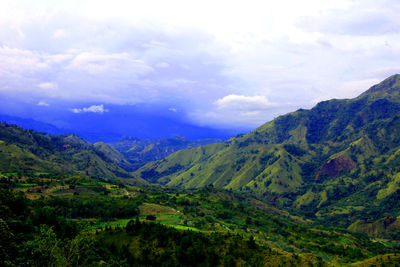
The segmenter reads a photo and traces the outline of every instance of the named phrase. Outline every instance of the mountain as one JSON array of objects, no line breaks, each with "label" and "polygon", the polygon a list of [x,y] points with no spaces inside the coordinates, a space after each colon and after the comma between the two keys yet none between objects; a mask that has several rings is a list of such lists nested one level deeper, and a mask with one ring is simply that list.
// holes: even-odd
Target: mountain
[{"label": "mountain", "polygon": [[[130,137],[124,137],[118,142],[110,143],[110,146],[115,150],[114,154],[114,158],[118,158],[118,161],[121,161],[121,157],[124,157],[132,165],[128,166],[124,168],[130,170],[135,170],[146,164],[146,163],[164,158],[177,151],[196,147],[213,143],[222,142],[222,139],[209,138],[205,139],[188,140],[184,137],[176,136],[173,138],[151,139]],[[116,156],[115,152],[118,152],[122,155]],[[123,167],[120,163],[116,162],[122,167]]]},{"label": "mountain", "polygon": [[[123,169],[129,172],[137,169],[149,162],[161,159],[179,150],[193,148],[199,146],[223,141],[223,139],[212,138],[208,138],[189,140],[184,137],[178,136],[171,138],[164,138],[154,139],[135,137],[126,137],[118,138],[124,133],[118,133],[110,134],[104,131],[100,134],[83,129],[61,129],[51,124],[28,118],[23,118],[0,114],[0,122],[17,125],[23,128],[41,132],[52,135],[65,135],[78,137],[76,135],[87,137],[85,140],[100,140],[103,138],[107,141],[114,140],[119,138],[119,141],[113,142],[108,144],[101,141],[94,143],[94,147],[101,152]],[[93,126],[91,131],[97,127]],[[203,130],[206,131],[205,127]]]},{"label": "mountain", "polygon": [[[178,151],[161,160],[149,163],[131,174],[124,170],[132,167],[123,154],[110,145],[102,142],[92,144],[74,135],[53,136],[0,122],[0,237],[1,242],[0,256],[7,266],[31,265],[44,266],[54,262],[58,265],[173,266],[383,266],[399,264],[400,258],[397,253],[400,242],[399,204],[400,102],[396,96],[400,89],[399,76],[393,76],[354,99],[325,101],[310,110],[300,110],[280,117],[245,135],[239,135],[227,141]],[[128,138],[120,147],[144,154],[154,148],[154,155],[189,145],[191,141],[181,138],[147,143]],[[162,183],[168,186],[149,186],[142,178],[154,183]]]},{"label": "mountain", "polygon": [[400,213],[400,207],[395,204],[400,198],[400,75],[393,75],[354,99],[335,99],[318,103],[315,107],[309,110],[302,109],[279,117],[261,126],[248,134],[236,136],[223,143],[212,144],[174,153],[166,158],[146,165],[136,171],[134,175],[152,182],[174,187],[195,188],[211,185],[221,188],[252,192],[266,199],[278,207],[288,209],[333,224],[337,223],[346,228],[359,219],[361,222],[378,220],[388,216],[397,217]]},{"label": "mountain", "polygon": [[209,138],[227,139],[236,134],[249,131],[249,128],[243,128],[219,129],[211,127],[197,125],[184,118],[188,117],[184,110],[176,109],[169,107],[161,107],[155,104],[140,104],[130,105],[108,104],[104,105],[104,112],[79,112],[86,107],[97,106],[97,103],[83,103],[77,104],[67,103],[56,105],[43,106],[31,105],[24,103],[4,103],[4,105],[0,105],[0,120],[10,124],[15,124],[24,128],[48,133],[53,135],[66,134],[74,134],[92,143],[99,142],[111,143],[118,142],[122,136],[133,136],[139,138],[153,139],[168,138],[173,138],[176,136],[184,136],[191,140]]},{"label": "mountain", "polygon": [[135,165],[128,161],[123,154],[118,151],[113,147],[110,145],[103,142],[98,142],[93,144],[93,145],[96,149],[96,150],[101,152],[109,159],[123,169],[127,171],[131,171],[135,169]]},{"label": "mountain", "polygon": [[31,130],[27,130],[17,126],[4,123],[0,123],[0,174],[5,175],[12,175],[33,177],[37,176],[50,178],[69,177],[77,176],[108,179],[113,178],[131,178],[130,174],[115,164],[109,154],[105,154],[90,143],[76,136],[72,135],[49,136],[49,135]]},{"label": "mountain", "polygon": [[146,111],[141,111],[141,107],[131,106],[107,105],[109,111],[102,114],[88,113],[83,113],[75,114],[71,112],[65,114],[61,113],[60,116],[65,123],[69,125],[68,130],[72,133],[77,135],[91,142],[100,142],[113,143],[117,142],[124,136],[134,136],[138,138],[150,139],[171,138],[178,135],[186,137],[190,139],[215,138],[229,138],[232,134],[233,130],[223,130],[194,125],[190,123],[182,121],[177,114],[170,115],[164,110],[152,110],[148,107],[142,107]]},{"label": "mountain", "polygon": [[26,129],[32,129],[38,131],[47,133],[53,135],[65,134],[68,131],[59,128],[51,124],[29,118],[24,118],[2,114],[0,114],[0,122],[5,122],[9,124],[13,124],[17,125]]}]

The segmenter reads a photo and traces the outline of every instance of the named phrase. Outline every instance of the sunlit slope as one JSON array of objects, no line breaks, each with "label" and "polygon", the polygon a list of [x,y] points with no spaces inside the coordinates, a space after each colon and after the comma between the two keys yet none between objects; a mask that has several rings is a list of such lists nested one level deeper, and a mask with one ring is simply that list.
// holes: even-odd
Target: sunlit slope
[{"label": "sunlit slope", "polygon": [[205,139],[189,140],[184,137],[176,136],[173,138],[151,139],[128,137],[124,137],[120,141],[109,144],[114,149],[121,153],[130,164],[130,166],[123,166],[127,170],[134,171],[149,162],[162,159],[175,152],[184,149],[188,149],[204,145],[220,142],[223,140],[213,138]]},{"label": "sunlit slope", "polygon": [[98,178],[130,178],[129,174],[113,162],[115,158],[110,158],[112,154],[106,154],[102,152],[90,143],[85,141],[74,135],[56,136],[51,136],[31,130],[27,130],[16,126],[3,123],[0,123],[0,174],[23,176],[27,177],[40,176],[54,178],[69,176],[78,176]]},{"label": "sunlit slope", "polygon": [[[400,111],[400,107],[398,95],[399,87],[399,75],[395,75],[357,98],[349,100],[333,100],[321,102],[311,110],[299,110],[280,117],[258,128],[249,134],[236,137],[222,144],[203,147],[176,153],[168,157],[164,160],[148,164],[135,174],[153,182],[158,181],[172,186],[195,187],[211,184],[220,187],[236,189],[249,189],[259,192],[267,191],[272,192],[290,192],[295,190],[307,179],[315,175],[319,168],[331,158],[341,154],[346,155],[345,159],[349,160],[350,149],[355,146],[362,152],[359,156],[360,160],[368,156],[381,154],[386,149],[390,149],[397,146],[396,133],[389,133],[385,128],[396,124],[396,119]],[[388,88],[384,86],[393,86]]]},{"label": "sunlit slope", "polygon": [[151,182],[186,188],[201,187],[207,185],[229,189],[254,192],[271,200],[279,207],[293,208],[311,216],[329,220],[347,227],[356,219],[363,220],[369,219],[378,220],[385,216],[398,216],[400,211],[398,207],[390,204],[400,200],[400,75],[394,75],[354,99],[322,101],[310,110],[300,110],[281,116],[245,135],[237,136],[223,143],[177,152],[162,160],[150,163],[134,173],[136,177],[141,177]]}]

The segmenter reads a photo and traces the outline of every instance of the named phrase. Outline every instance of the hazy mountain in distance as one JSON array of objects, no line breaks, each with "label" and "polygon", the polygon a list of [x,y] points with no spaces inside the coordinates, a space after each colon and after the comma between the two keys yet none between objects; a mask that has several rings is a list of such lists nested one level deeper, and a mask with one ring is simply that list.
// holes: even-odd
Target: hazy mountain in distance
[{"label": "hazy mountain in distance", "polygon": [[43,132],[53,135],[57,135],[67,133],[67,131],[59,128],[52,124],[39,121],[29,118],[22,118],[14,116],[4,115],[6,114],[0,114],[0,122],[2,121],[7,123],[10,124],[14,124],[22,127],[26,129],[32,129],[36,131]]},{"label": "hazy mountain in distance", "polygon": [[[17,115],[13,114],[12,109],[0,108],[0,113],[5,114],[0,116],[0,121],[18,125],[25,128],[45,132],[51,134],[65,134],[69,133],[74,134],[91,142],[102,142],[111,143],[118,142],[124,136],[133,136],[137,138],[153,139],[170,138],[177,136],[184,136],[190,140],[209,138],[223,139],[227,139],[236,134],[248,131],[241,129],[218,129],[211,127],[196,125],[183,119],[185,115],[158,107],[138,105],[137,106],[123,105],[110,105],[105,106],[103,113],[86,112],[74,113],[68,105],[57,107],[52,105],[47,107],[35,107],[26,106],[23,113]],[[86,106],[91,105],[91,103],[81,105]]]},{"label": "hazy mountain in distance", "polygon": [[110,143],[110,145],[124,156],[126,160],[132,164],[133,169],[137,169],[148,162],[158,160],[164,158],[173,153],[180,150],[189,149],[200,146],[224,141],[222,139],[210,138],[203,139],[189,140],[186,137],[176,136],[173,138],[150,139],[131,137],[123,137],[119,142]]}]

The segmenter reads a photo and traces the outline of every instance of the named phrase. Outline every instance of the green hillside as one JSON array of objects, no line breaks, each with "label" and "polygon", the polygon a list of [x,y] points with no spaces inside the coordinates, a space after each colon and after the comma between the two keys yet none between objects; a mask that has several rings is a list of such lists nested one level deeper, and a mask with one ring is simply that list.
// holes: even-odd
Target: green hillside
[{"label": "green hillside", "polygon": [[[0,244],[0,256],[7,266],[31,265],[40,266],[163,266],[346,266],[383,265],[399,261],[399,212],[400,156],[399,139],[400,119],[397,98],[386,97],[388,93],[395,95],[396,89],[378,85],[356,99],[324,101],[311,110],[300,110],[281,117],[260,127],[249,134],[237,136],[227,141],[178,151],[164,159],[150,163],[133,173],[125,171],[133,166],[118,150],[102,142],[93,145],[73,135],[51,136],[4,123],[0,124]],[[395,76],[383,83],[397,88],[399,76]]]},{"label": "green hillside", "polygon": [[121,165],[124,169],[132,171],[137,169],[149,162],[162,159],[175,152],[180,150],[189,149],[196,147],[213,143],[222,142],[222,140],[213,138],[193,140],[189,140],[184,137],[177,136],[173,138],[151,139],[128,137],[123,137],[120,141],[110,144],[110,146],[122,154],[130,164],[129,166],[125,164]]},{"label": "green hillside", "polygon": [[102,153],[109,159],[123,169],[127,171],[129,171],[135,169],[135,165],[129,162],[125,157],[125,156],[110,145],[103,142],[98,142],[93,144],[96,150],[101,152]]},{"label": "green hillside", "polygon": [[93,180],[75,187],[67,187],[42,193],[40,198],[29,200],[19,193],[0,189],[0,249],[0,257],[5,260],[6,266],[18,266],[26,263],[37,266],[47,266],[51,263],[55,266],[73,265],[78,266],[159,266],[233,266],[239,265],[258,266],[341,266],[368,259],[396,251],[392,243],[372,240],[366,235],[355,234],[338,228],[325,228],[273,208],[249,195],[209,187],[197,190],[167,190],[160,188],[140,188],[109,183],[100,184]]},{"label": "green hillside", "polygon": [[0,254],[5,266],[33,265],[38,266],[234,266],[385,266],[398,264],[400,243],[400,75],[394,75],[354,99],[323,101],[310,110],[299,110],[277,118],[246,135],[237,136],[227,141],[178,151],[161,160],[152,162],[131,173],[123,169],[137,168],[118,149],[101,142],[93,145],[73,135],[52,136],[0,122]]},{"label": "green hillside", "polygon": [[131,178],[130,174],[118,166],[114,163],[115,159],[112,154],[104,153],[104,149],[100,149],[98,145],[94,146],[90,143],[85,141],[74,135],[56,136],[52,136],[0,122],[0,175],[5,176],[54,178],[78,176],[81,177],[90,177],[100,179]]},{"label": "green hillside", "polygon": [[134,175],[152,182],[174,187],[189,188],[197,188],[209,185],[216,187],[256,193],[276,206],[320,220],[326,224],[339,224],[343,227],[348,227],[356,220],[379,220],[386,216],[396,217],[400,215],[400,207],[394,204],[400,199],[400,114],[400,75],[394,75],[354,99],[332,100],[321,102],[310,110],[300,110],[281,116],[245,135],[237,136],[223,143],[204,146],[185,151],[179,151],[162,160],[150,163],[136,171]]}]

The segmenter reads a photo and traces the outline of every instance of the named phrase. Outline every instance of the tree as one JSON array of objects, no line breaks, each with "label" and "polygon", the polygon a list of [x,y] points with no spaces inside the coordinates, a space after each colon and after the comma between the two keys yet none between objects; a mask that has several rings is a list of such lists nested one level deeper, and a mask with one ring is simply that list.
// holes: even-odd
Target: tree
[{"label": "tree", "polygon": [[154,215],[147,215],[146,218],[146,220],[155,221],[156,220],[156,216]]},{"label": "tree", "polygon": [[40,232],[37,234],[33,240],[30,240],[25,243],[25,251],[24,255],[27,259],[27,265],[32,266],[59,266],[66,262],[62,252],[61,243],[54,232],[52,228],[46,225],[42,225],[40,228]]},{"label": "tree", "polygon": [[14,235],[10,230],[7,223],[2,219],[0,217],[0,257],[3,261],[6,266],[11,264],[12,266],[11,261],[15,252],[17,248],[14,241]]}]

